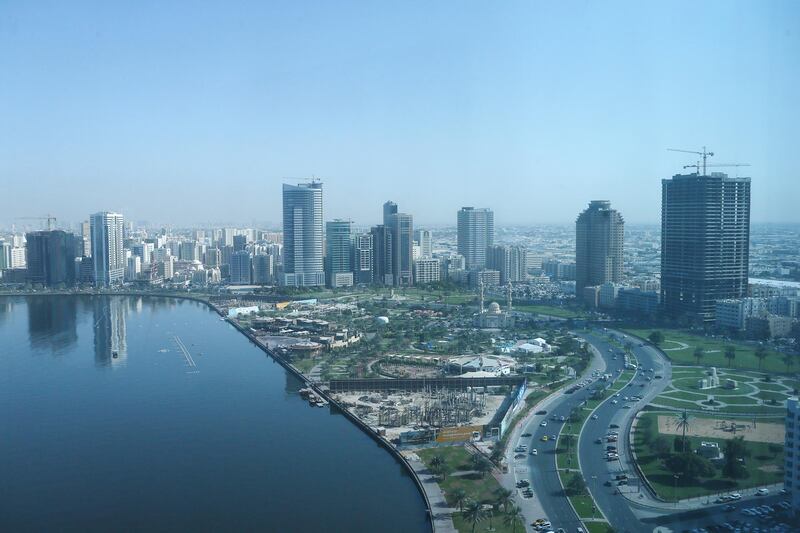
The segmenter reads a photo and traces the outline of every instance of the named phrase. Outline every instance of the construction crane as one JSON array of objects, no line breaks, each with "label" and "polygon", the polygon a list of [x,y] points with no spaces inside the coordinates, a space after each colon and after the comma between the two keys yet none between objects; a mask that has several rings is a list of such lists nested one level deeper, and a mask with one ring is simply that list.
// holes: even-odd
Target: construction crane
[{"label": "construction crane", "polygon": [[[738,167],[744,167],[751,166],[750,164],[736,163],[722,163],[718,164],[707,164],[706,167],[735,167],[738,169]],[[695,168],[697,173],[699,174],[700,168],[700,161],[694,164],[684,165],[683,167],[684,169],[689,168]],[[737,178],[738,176],[738,170],[737,171]]]},{"label": "construction crane", "polygon": [[707,157],[714,156],[713,152],[707,150],[705,146],[703,146],[701,151],[695,151],[679,149],[666,149],[670,151],[695,154],[702,156],[703,164],[702,162],[703,170],[703,175],[706,175]]},{"label": "construction crane", "polygon": [[49,214],[45,216],[33,217],[16,217],[16,219],[27,220],[47,220],[47,225],[48,231],[52,230],[52,226],[57,220],[55,216]]}]

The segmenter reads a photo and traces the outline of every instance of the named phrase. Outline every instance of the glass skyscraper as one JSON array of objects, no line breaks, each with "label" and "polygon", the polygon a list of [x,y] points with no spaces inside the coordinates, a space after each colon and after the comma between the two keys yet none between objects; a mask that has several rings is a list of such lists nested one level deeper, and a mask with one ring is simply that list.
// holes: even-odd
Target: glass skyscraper
[{"label": "glass skyscraper", "polygon": [[284,268],[282,283],[288,286],[321,286],[325,284],[325,277],[323,259],[323,218],[322,183],[317,181],[295,185],[283,184]]}]

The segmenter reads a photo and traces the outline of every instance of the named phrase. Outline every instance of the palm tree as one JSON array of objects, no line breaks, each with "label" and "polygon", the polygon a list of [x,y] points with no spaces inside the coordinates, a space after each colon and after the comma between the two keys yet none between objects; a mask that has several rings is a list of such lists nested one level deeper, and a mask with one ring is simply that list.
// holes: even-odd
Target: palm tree
[{"label": "palm tree", "polygon": [[705,353],[705,352],[703,348],[699,346],[695,348],[694,353],[694,357],[697,362],[698,367],[700,363],[700,360],[704,357]]},{"label": "palm tree", "polygon": [[512,526],[512,533],[515,533],[517,524],[521,524],[524,520],[524,517],[521,508],[515,505],[507,514],[504,520],[505,523]]},{"label": "palm tree", "polygon": [[734,346],[730,345],[725,347],[725,351],[724,354],[725,358],[729,360],[729,367],[733,368],[732,367],[736,354],[736,350]]},{"label": "palm tree", "polygon": [[430,463],[430,469],[435,473],[440,476],[444,479],[446,472],[446,462],[443,456],[439,454],[432,456]]},{"label": "palm tree", "polygon": [[500,488],[496,494],[496,498],[495,503],[498,508],[502,507],[505,513],[507,512],[509,507],[514,503],[513,491],[504,488]]},{"label": "palm tree", "polygon": [[472,533],[474,533],[477,522],[484,517],[484,511],[481,503],[476,501],[471,500],[467,505],[467,507],[463,514],[465,520],[472,523]]},{"label": "palm tree", "polygon": [[464,512],[464,504],[467,503],[467,494],[465,490],[460,488],[458,488],[453,491],[451,495],[453,500],[453,503],[459,507],[460,512]]},{"label": "palm tree", "polygon": [[691,417],[685,409],[683,412],[675,416],[677,417],[676,424],[676,428],[682,430],[682,444],[683,452],[686,453],[686,437],[685,439],[686,432],[690,425]]},{"label": "palm tree", "polygon": [[755,351],[755,356],[758,360],[758,368],[760,372],[763,362],[767,357],[769,352],[767,350],[763,345],[759,345]]}]

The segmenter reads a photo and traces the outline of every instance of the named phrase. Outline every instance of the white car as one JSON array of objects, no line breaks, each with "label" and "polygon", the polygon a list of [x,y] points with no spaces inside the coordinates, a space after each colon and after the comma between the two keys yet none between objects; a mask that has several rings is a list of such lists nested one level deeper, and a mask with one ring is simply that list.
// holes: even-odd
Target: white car
[{"label": "white car", "polygon": [[766,488],[759,488],[757,491],[757,495],[765,495],[769,494],[769,490]]},{"label": "white car", "polygon": [[547,421],[542,421],[540,424],[541,427],[546,427],[547,425]]},{"label": "white car", "polygon": [[616,404],[619,402],[616,400],[612,400],[611,402],[612,404]]},{"label": "white car", "polygon": [[598,419],[598,415],[594,414],[590,417],[594,420],[597,420]]}]

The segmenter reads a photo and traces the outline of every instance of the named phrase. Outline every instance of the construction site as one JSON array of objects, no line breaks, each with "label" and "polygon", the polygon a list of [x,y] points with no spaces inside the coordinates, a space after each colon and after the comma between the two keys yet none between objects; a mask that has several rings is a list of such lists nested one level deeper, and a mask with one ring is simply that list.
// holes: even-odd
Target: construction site
[{"label": "construction site", "polygon": [[483,426],[488,425],[508,395],[501,387],[468,387],[464,390],[456,390],[431,386],[422,391],[350,391],[335,393],[335,397],[340,404],[377,431],[390,440],[402,440],[401,435],[422,432],[434,438],[441,428],[463,428],[469,433],[476,431],[480,433]]}]

